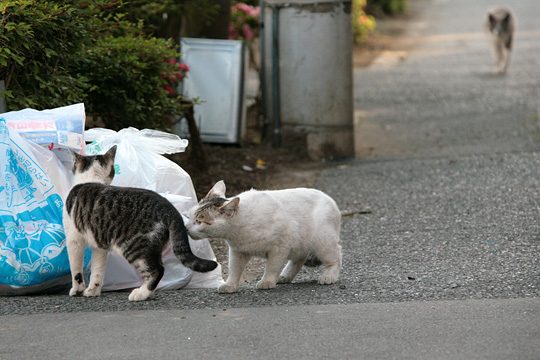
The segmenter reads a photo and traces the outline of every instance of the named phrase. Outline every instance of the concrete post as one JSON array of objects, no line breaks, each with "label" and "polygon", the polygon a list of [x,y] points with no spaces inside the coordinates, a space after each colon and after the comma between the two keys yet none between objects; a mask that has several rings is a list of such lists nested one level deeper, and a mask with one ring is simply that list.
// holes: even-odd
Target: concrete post
[{"label": "concrete post", "polygon": [[[266,104],[272,104],[272,29],[273,13],[279,12],[279,33],[278,37],[279,55],[279,83],[280,123],[284,134],[292,132],[305,134],[308,151],[311,157],[317,159],[353,156],[353,115],[352,68],[351,0],[267,0],[264,19],[266,88],[265,95]],[[273,109],[267,105],[267,119],[274,119]]]}]

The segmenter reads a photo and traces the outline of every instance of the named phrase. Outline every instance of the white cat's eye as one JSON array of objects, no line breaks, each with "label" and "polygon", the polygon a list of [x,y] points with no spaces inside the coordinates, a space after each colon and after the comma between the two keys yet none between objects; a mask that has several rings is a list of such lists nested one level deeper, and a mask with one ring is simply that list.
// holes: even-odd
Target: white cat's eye
[{"label": "white cat's eye", "polygon": [[206,221],[203,219],[195,219],[194,223],[197,225],[203,224],[210,225],[211,223],[207,221]]}]

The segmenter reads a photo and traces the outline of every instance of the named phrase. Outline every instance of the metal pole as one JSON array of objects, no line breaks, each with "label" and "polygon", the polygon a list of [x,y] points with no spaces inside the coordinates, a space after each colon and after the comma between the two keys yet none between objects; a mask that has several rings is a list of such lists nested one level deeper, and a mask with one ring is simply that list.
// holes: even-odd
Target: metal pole
[{"label": "metal pole", "polygon": [[279,6],[274,6],[272,9],[272,107],[274,128],[273,137],[273,147],[280,147],[282,142],[280,111],[281,110],[280,97],[280,91],[279,52]]},{"label": "metal pole", "polygon": [[266,51],[266,43],[265,20],[265,0],[260,0],[259,4],[260,8],[259,35],[260,43],[260,66],[259,73],[260,99],[260,113],[264,115],[263,132],[263,137],[267,136],[268,132],[268,123],[266,103],[267,92],[266,85],[266,61],[265,57]]}]

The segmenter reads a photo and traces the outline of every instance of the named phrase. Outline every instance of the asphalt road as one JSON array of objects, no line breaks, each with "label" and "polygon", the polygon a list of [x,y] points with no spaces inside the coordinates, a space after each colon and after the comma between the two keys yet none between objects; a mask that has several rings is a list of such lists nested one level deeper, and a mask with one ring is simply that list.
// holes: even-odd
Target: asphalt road
[{"label": "asphalt road", "polygon": [[[495,76],[486,37],[481,28],[486,9],[496,2],[484,0],[412,0],[417,13],[404,36],[413,39],[416,45],[405,52],[383,54],[370,68],[355,70],[355,103],[357,110],[357,160],[340,163],[323,172],[316,186],[334,197],[345,214],[342,235],[344,255],[343,272],[339,284],[324,287],[316,284],[317,270],[302,270],[296,283],[263,292],[244,285],[238,294],[222,295],[212,290],[186,290],[158,293],[156,299],[142,303],[128,303],[126,293],[110,293],[96,299],[70,298],[64,295],[0,298],[0,358],[60,358],[147,358],[153,353],[165,358],[202,358],[345,358],[540,359],[540,21],[540,2],[533,0],[507,1],[518,17],[518,29],[512,63],[506,77]],[[48,340],[55,336],[64,336],[64,340]]]},{"label": "asphalt road", "polygon": [[530,321],[540,319],[540,299],[522,299],[518,300],[482,300],[333,305],[327,305],[250,308],[238,308],[226,310],[166,310],[146,311],[65,313],[2,317],[0,336],[3,342],[0,348],[0,358],[5,359],[190,359],[401,359],[538,359],[537,343],[540,333],[537,322]]}]

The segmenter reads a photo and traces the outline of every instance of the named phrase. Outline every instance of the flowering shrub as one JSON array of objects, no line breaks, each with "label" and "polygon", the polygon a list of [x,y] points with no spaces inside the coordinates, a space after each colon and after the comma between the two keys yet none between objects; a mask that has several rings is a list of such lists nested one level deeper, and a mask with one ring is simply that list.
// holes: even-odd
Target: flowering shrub
[{"label": "flowering shrub", "polygon": [[164,60],[180,56],[175,42],[143,35],[141,29],[142,23],[130,24],[119,11],[122,2],[117,0],[0,0],[0,80],[5,80],[6,90],[1,93],[6,99],[7,110],[18,110],[25,107],[41,109],[63,106],[77,102],[84,102],[87,114],[95,119],[100,118],[106,127],[119,129],[130,126],[141,128],[161,128],[165,126],[163,119],[182,111],[181,97],[164,86],[168,84],[176,85],[184,78],[189,69],[181,64],[169,64]]},{"label": "flowering shrub", "polygon": [[176,96],[176,88],[182,80],[186,77],[189,70],[189,66],[184,63],[179,63],[175,58],[171,58],[166,61],[168,65],[166,71],[167,72],[162,73],[161,78],[165,80],[163,87],[167,93],[171,96]]},{"label": "flowering shrub", "polygon": [[231,11],[231,19],[229,27],[229,39],[244,40],[247,42],[253,41],[259,34],[259,28],[260,8],[240,2],[232,6]]},{"label": "flowering shrub", "polygon": [[24,0],[1,0],[0,5],[0,80],[5,80],[6,91],[2,94],[6,99],[8,110],[16,110],[26,107],[33,107],[39,109],[57,107],[84,100],[86,93],[91,86],[84,74],[71,70],[78,65],[80,57],[73,54],[78,54],[87,40],[92,37],[87,25],[88,19],[81,15],[78,9],[68,5],[54,3],[50,1]]},{"label": "flowering shrub", "polygon": [[365,13],[364,9],[366,5],[366,0],[353,0],[352,22],[353,32],[354,39],[356,43],[359,43],[365,39],[367,35],[375,29],[376,23],[374,17]]},{"label": "flowering shrub", "polygon": [[82,55],[80,70],[87,78],[92,87],[87,93],[87,99],[85,105],[87,113],[95,117],[100,116],[106,127],[116,130],[131,126],[138,128],[164,128],[163,119],[172,114],[178,114],[181,110],[181,97],[165,86],[176,81],[185,74],[178,75],[179,68],[177,64],[169,63],[168,59],[176,58],[179,54],[174,43],[170,40],[129,35],[120,37],[108,36],[98,40],[92,47],[87,49]]}]

